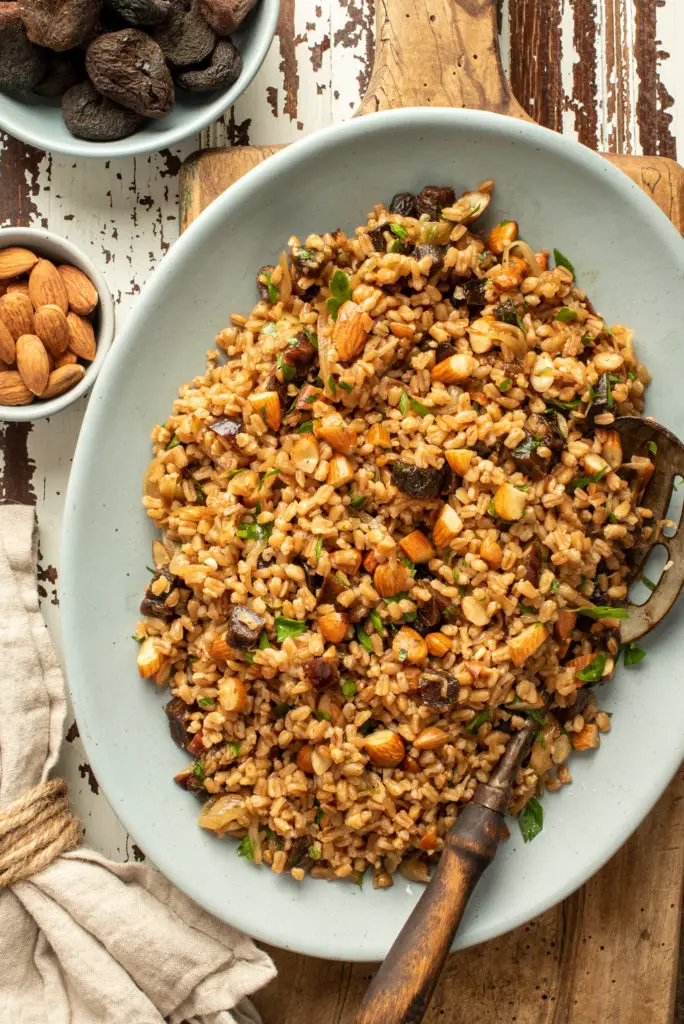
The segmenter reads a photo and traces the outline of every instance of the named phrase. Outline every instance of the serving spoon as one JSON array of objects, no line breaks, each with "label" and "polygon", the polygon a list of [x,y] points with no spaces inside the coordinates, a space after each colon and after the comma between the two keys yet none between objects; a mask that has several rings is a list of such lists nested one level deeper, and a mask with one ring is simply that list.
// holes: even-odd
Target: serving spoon
[{"label": "serving spoon", "polygon": [[[477,786],[472,800],[466,805],[447,834],[441,856],[430,881],[370,985],[354,1024],[421,1024],[448,953],[470,897],[482,875],[496,854],[516,775],[539,725],[531,719],[514,735],[488,783]],[[610,426],[618,432],[623,447],[622,467],[636,472],[640,503],[651,510],[653,523],[660,524],[665,520],[677,476],[684,477],[684,444],[666,428],[642,417],[622,416]],[[634,549],[630,574],[632,582],[639,577],[653,548],[660,544],[667,550],[669,569],[663,572],[649,599],[641,606],[628,601],[629,616],[620,623],[621,642],[628,645],[651,631],[670,610],[684,585],[684,534],[680,520],[671,538],[657,528],[649,544]],[[654,471],[650,470],[645,459],[656,454]]]}]

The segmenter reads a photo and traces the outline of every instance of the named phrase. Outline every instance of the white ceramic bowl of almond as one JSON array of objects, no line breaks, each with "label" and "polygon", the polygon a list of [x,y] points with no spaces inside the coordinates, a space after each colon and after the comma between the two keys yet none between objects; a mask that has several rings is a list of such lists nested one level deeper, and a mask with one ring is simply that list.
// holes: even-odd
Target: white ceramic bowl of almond
[{"label": "white ceramic bowl of almond", "polygon": [[0,421],[30,421],[54,415],[83,396],[93,385],[114,336],[113,301],[104,278],[88,257],[71,243],[42,229],[8,228],[0,230]]}]

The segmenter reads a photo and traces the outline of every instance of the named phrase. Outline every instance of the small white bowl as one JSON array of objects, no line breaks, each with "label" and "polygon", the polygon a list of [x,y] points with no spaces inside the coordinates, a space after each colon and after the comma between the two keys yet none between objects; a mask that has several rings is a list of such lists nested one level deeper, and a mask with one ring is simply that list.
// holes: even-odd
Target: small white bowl
[{"label": "small white bowl", "polygon": [[241,54],[243,63],[241,75],[231,86],[203,93],[192,93],[177,89],[175,107],[166,117],[146,121],[142,128],[126,138],[108,142],[93,142],[74,137],[67,128],[61,113],[61,98],[49,99],[30,94],[0,92],[0,128],[24,142],[44,150],[76,157],[113,158],[128,157],[161,150],[174,145],[218,120],[250,84],[263,62],[274,36],[279,16],[280,0],[260,0],[232,37]]},{"label": "small white bowl", "polygon": [[72,389],[54,398],[45,400],[37,398],[28,406],[12,406],[0,405],[0,422],[20,422],[33,421],[55,415],[87,393],[94,383],[113,340],[115,327],[113,298],[102,274],[86,255],[69,241],[43,229],[14,227],[0,229],[0,250],[15,246],[29,249],[37,255],[50,260],[56,264],[68,264],[77,267],[90,279],[98,292],[99,300],[94,323],[97,346],[96,358],[87,366],[83,379]]}]

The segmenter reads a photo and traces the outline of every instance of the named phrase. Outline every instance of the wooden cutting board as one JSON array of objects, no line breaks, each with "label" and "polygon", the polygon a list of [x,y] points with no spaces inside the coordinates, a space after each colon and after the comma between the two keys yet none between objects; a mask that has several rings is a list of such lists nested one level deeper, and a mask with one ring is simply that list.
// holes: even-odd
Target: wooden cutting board
[{"label": "wooden cutting board", "polygon": [[[562,904],[498,940],[450,956],[425,1021],[434,1024],[683,1024],[674,1018],[684,877],[684,768],[645,822],[603,870]],[[499,61],[494,0],[377,0],[376,60],[368,90],[355,116],[376,110],[410,106],[450,106],[489,110],[529,119],[509,90]],[[279,969],[279,978],[255,999],[267,1024],[351,1024],[374,969],[371,965],[320,961],[276,949],[269,950]],[[191,156],[181,169],[180,213],[182,230],[235,181],[281,147],[273,146],[211,150]],[[681,232],[684,227],[684,170],[666,158],[605,155],[653,198]],[[405,81],[401,68],[410,68],[410,81]]]}]

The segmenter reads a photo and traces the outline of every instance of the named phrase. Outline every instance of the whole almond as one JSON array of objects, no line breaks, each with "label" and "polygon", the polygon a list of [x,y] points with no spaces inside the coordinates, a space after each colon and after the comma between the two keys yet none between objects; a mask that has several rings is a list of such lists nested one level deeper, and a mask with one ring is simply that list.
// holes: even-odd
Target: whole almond
[{"label": "whole almond", "polygon": [[20,280],[18,281],[13,281],[7,284],[6,291],[9,294],[14,292],[23,294],[29,298],[28,281],[24,280]]},{"label": "whole almond", "polygon": [[29,278],[29,296],[35,309],[45,305],[58,305],[66,315],[69,308],[69,302],[66,288],[62,278],[54,264],[48,260],[39,259],[31,271]]},{"label": "whole almond", "polygon": [[27,249],[16,247],[10,247],[0,251],[0,280],[7,280],[28,272],[38,263],[38,257]]},{"label": "whole almond", "polygon": [[16,343],[17,355],[17,368],[26,387],[37,396],[41,396],[47,387],[50,371],[50,366],[47,352],[40,338],[34,335],[29,334],[20,336]]},{"label": "whole almond", "polygon": [[53,305],[38,307],[34,315],[34,333],[42,340],[46,347],[54,356],[58,356],[67,349],[70,339],[70,332],[67,317],[59,306]]},{"label": "whole almond", "polygon": [[61,265],[57,268],[66,287],[70,309],[75,313],[82,316],[89,315],[96,307],[98,303],[98,292],[86,274],[77,268],[67,265]]},{"label": "whole almond", "polygon": [[55,367],[59,368],[63,366],[76,364],[78,362],[77,355],[68,349],[55,358]]},{"label": "whole almond", "polygon": [[68,312],[67,317],[70,334],[69,349],[79,357],[87,361],[92,361],[96,354],[96,344],[93,326],[88,320],[72,312]]},{"label": "whole almond", "polygon": [[15,341],[23,334],[29,334],[33,332],[33,306],[28,296],[18,292],[13,292],[0,297],[0,320],[4,322]]},{"label": "whole almond", "polygon": [[16,347],[14,338],[5,324],[0,319],[0,359],[10,365],[15,362],[16,354]]},{"label": "whole almond", "polygon": [[15,371],[0,372],[0,405],[13,406],[30,404],[34,398],[34,394],[25,386],[19,373]]},{"label": "whole almond", "polygon": [[50,373],[47,387],[41,397],[45,399],[54,397],[72,389],[83,377],[85,373],[85,368],[79,364],[58,367]]}]

